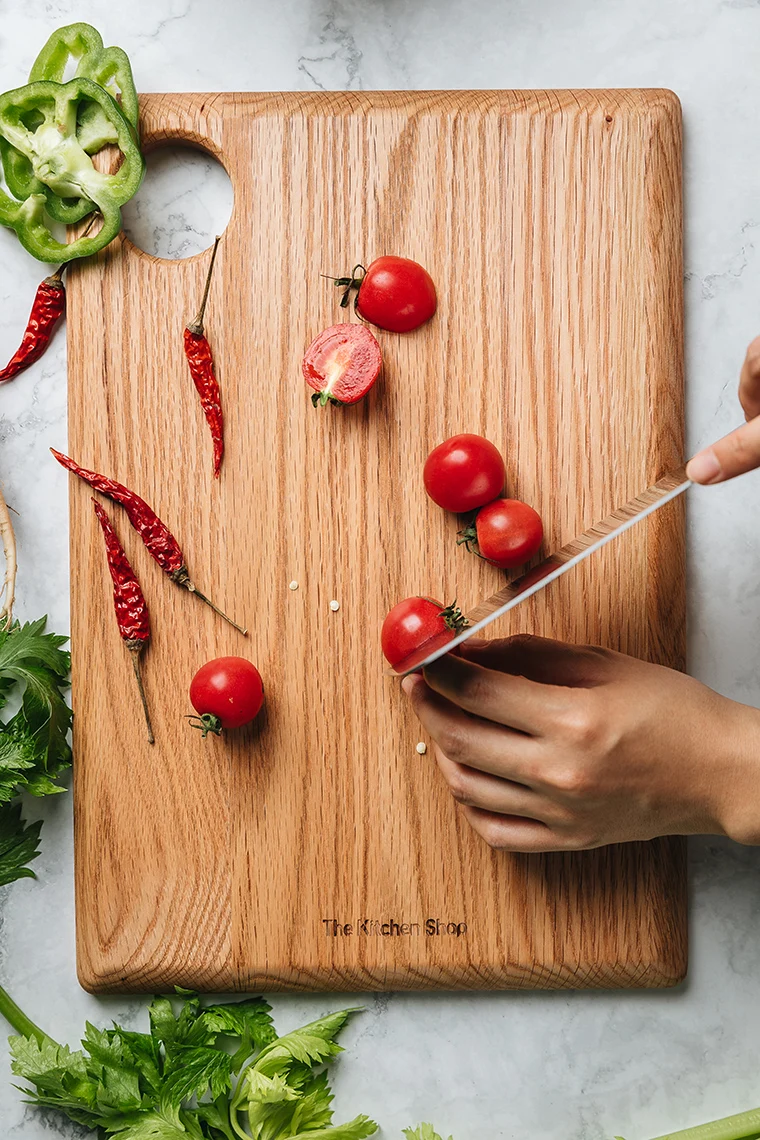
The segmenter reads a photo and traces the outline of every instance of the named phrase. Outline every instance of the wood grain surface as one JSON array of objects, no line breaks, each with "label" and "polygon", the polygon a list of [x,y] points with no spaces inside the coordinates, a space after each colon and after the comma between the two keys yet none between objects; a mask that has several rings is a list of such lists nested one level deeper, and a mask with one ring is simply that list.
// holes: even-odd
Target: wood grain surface
[{"label": "wood grain surface", "polygon": [[[684,841],[675,838],[568,856],[528,857],[493,852],[470,830],[444,786],[396,680],[383,675],[378,629],[392,603],[415,592],[471,607],[503,582],[500,572],[455,546],[458,519],[441,512],[424,494],[420,472],[430,448],[457,431],[481,432],[503,449],[510,493],[540,510],[550,551],[644,488],[683,458],[681,120],[677,98],[665,91],[148,95],[148,96],[141,101],[146,146],[179,140],[203,147],[223,161],[234,186],[234,212],[221,244],[206,318],[224,398],[227,451],[220,480],[213,481],[210,438],[182,352],[182,327],[196,310],[209,254],[174,263],[152,258],[120,238],[93,263],[72,269],[69,287],[69,454],[134,488],[153,505],[179,538],[196,584],[251,629],[247,641],[159,572],[118,508],[108,508],[148,597],[155,633],[143,667],[158,743],[148,746],[128,656],[117,634],[101,537],[86,486],[70,480],[78,962],[81,983],[92,992],[159,990],[175,984],[207,990],[669,986],[683,978],[686,960]],[[684,542],[682,504],[674,503],[513,614],[493,634],[530,630],[577,642],[598,643],[679,668],[684,664]],[[420,259],[438,284],[440,304],[434,321],[410,336],[380,333],[385,375],[362,405],[313,410],[299,367],[304,348],[323,327],[352,318],[320,272],[340,274],[387,251]],[[222,653],[251,656],[266,680],[266,712],[252,728],[204,742],[187,724],[189,679],[201,663]]]}]

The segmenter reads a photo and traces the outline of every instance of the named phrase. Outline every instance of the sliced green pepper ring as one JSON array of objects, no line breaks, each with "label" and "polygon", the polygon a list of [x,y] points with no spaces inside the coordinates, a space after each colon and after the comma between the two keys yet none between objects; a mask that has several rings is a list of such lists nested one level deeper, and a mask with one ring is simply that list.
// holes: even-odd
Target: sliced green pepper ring
[{"label": "sliced green pepper ring", "polygon": [[[13,228],[26,248],[41,260],[66,262],[104,247],[120,229],[120,207],[134,195],[142,180],[145,166],[135,131],[113,98],[96,81],[78,77],[64,84],[51,81],[38,81],[0,96],[0,136],[29,163],[21,172],[34,178],[26,183],[31,192],[18,204],[5,194],[0,202],[0,222]],[[100,110],[114,132],[116,143],[123,155],[122,164],[113,175],[97,171],[77,136],[77,125],[81,109],[92,106]],[[93,204],[85,213],[97,206],[105,222],[98,233],[66,245],[56,241],[45,226],[44,211],[54,218],[54,209],[62,213],[81,198]],[[14,170],[24,164],[13,157]]]},{"label": "sliced green pepper ring", "polygon": [[0,224],[14,230],[25,249],[38,260],[51,264],[61,264],[96,253],[110,243],[121,231],[121,212],[118,206],[110,204],[99,207],[103,217],[103,225],[97,233],[91,233],[68,244],[57,242],[46,223],[46,200],[43,194],[34,194],[21,203],[14,200],[0,189]]},{"label": "sliced green pepper ring", "polygon": [[31,161],[8,143],[6,139],[0,136],[0,158],[7,187],[17,199],[23,200],[34,194],[43,194],[46,199],[46,209],[50,217],[55,221],[68,225],[77,223],[96,209],[95,203],[86,198],[61,199],[35,177]]},{"label": "sliced green pepper ring", "polygon": [[[100,33],[89,24],[81,22],[66,26],[55,31],[40,52],[31,70],[29,78],[30,82],[45,81],[62,82],[70,59],[77,62],[76,77],[89,78],[103,87],[114,97],[120,96],[120,107],[126,118],[137,128],[139,112],[138,100],[130,62],[125,52],[117,47],[105,48]],[[105,120],[101,120],[101,129],[105,129]],[[86,146],[88,153],[94,152]]]},{"label": "sliced green pepper ring", "polygon": [[[101,34],[88,23],[75,23],[62,28],[53,33],[36,59],[30,74],[30,82],[48,81],[61,82],[71,59],[77,63],[76,76],[90,79],[106,89],[115,99],[118,95],[120,109],[129,122],[137,129],[139,117],[138,99],[130,63],[126,53],[118,47],[104,48]],[[12,195],[21,200],[38,193],[45,194],[47,212],[52,219],[67,225],[75,224],[96,209],[94,203],[85,197],[63,199],[51,191],[35,176],[31,162],[0,136],[0,153],[6,184]],[[85,104],[78,108],[76,133],[80,145],[87,154],[94,155],[107,144],[118,145],[118,136],[114,125],[98,104]]]}]

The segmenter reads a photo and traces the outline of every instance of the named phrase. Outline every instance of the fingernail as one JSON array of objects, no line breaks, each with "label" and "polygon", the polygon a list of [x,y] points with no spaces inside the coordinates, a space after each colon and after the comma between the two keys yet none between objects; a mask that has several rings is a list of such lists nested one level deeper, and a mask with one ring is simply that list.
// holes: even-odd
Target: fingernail
[{"label": "fingernail", "polygon": [[413,675],[409,675],[402,680],[401,685],[402,690],[407,696],[411,696],[417,683],[418,683],[419,678]]},{"label": "fingernail", "polygon": [[481,650],[487,647],[490,643],[488,639],[484,638],[471,637],[460,646],[460,652],[465,652],[470,649],[477,650]]},{"label": "fingernail", "polygon": [[722,468],[718,456],[712,448],[707,448],[691,459],[687,466],[686,471],[687,478],[697,483],[708,484],[720,481],[722,474]]}]

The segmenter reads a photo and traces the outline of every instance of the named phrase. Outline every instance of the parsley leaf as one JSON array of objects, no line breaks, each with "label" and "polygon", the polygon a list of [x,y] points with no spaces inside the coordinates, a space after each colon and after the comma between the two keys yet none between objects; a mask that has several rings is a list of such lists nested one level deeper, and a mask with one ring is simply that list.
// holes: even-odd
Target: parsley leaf
[{"label": "parsley leaf", "polygon": [[55,781],[72,760],[67,738],[71,720],[71,712],[64,698],[68,685],[70,657],[61,647],[67,639],[45,631],[46,617],[37,621],[0,630],[0,708],[4,707],[11,691],[17,687],[21,690],[21,704],[15,715],[5,723],[0,723],[0,885],[6,885],[20,878],[35,876],[27,866],[38,854],[40,823],[23,825],[19,805],[12,802],[24,790],[38,797],[65,790]]},{"label": "parsley leaf", "polygon": [[329,1062],[342,1051],[342,1047],[333,1040],[355,1010],[349,1009],[331,1014],[275,1040],[262,1051],[255,1064],[256,1070],[268,1075],[291,1070],[299,1064],[307,1066]]},{"label": "parsley leaf", "polygon": [[6,885],[18,879],[26,877],[35,877],[33,871],[26,865],[39,855],[38,846],[42,822],[37,822],[26,825],[21,816],[21,808],[19,804],[5,804],[0,809],[0,885]]},{"label": "parsley leaf", "polygon": [[223,1092],[230,1088],[233,1068],[233,1057],[227,1053],[213,1047],[182,1047],[173,1054],[171,1066],[160,1093],[158,1107],[167,1118],[179,1124],[179,1110],[183,1103],[194,1096],[202,1097],[210,1089],[212,1099],[216,1100]]},{"label": "parsley leaf", "polygon": [[232,1127],[241,1135],[238,1113],[244,1113],[247,1118],[249,1135],[255,1140],[277,1140],[281,1138],[307,1136],[315,1140],[359,1140],[374,1133],[377,1126],[364,1115],[340,1126],[332,1126],[332,1094],[329,1087],[325,1068],[342,1050],[334,1039],[355,1010],[345,1010],[322,1018],[271,1042],[263,1048],[254,1062],[244,1071],[231,1104]]},{"label": "parsley leaf", "polygon": [[16,1036],[9,1039],[12,1059],[12,1071],[34,1085],[36,1089],[22,1089],[29,1099],[28,1103],[58,1108],[75,1121],[93,1126],[97,1096],[97,1086],[88,1073],[84,1054],[80,1051],[71,1052],[67,1046],[60,1046],[49,1040],[40,1043],[34,1039]]},{"label": "parsley leaf", "polygon": [[87,1070],[91,1077],[97,1080],[97,1105],[104,1117],[116,1113],[123,1113],[142,1108],[142,1097],[140,1089],[139,1073],[130,1050],[118,1032],[100,1031],[88,1021],[82,1043],[88,1055]]},{"label": "parsley leaf", "polygon": [[[111,1127],[105,1128],[109,1135],[117,1135],[119,1140],[188,1140],[188,1132],[180,1122],[176,1124],[151,1111],[131,1120],[125,1119],[119,1123],[118,1129]],[[198,1137],[203,1137],[201,1132],[189,1133]]]},{"label": "parsley leaf", "polygon": [[351,1121],[344,1124],[321,1129],[299,1133],[291,1140],[363,1140],[377,1132],[378,1128],[376,1123],[364,1115],[359,1115]]},{"label": "parsley leaf", "polygon": [[35,795],[44,795],[64,790],[54,781],[71,762],[71,753],[67,738],[72,714],[64,698],[69,682],[70,656],[61,649],[67,638],[44,632],[46,621],[44,617],[36,621],[0,630],[0,694],[3,704],[11,686],[23,686],[23,693],[19,710],[7,723],[0,725],[0,802],[10,800],[20,790],[25,789]]},{"label": "parsley leaf", "polygon": [[272,1007],[262,998],[253,998],[238,1002],[205,1007],[202,1015],[204,1023],[210,1030],[221,1035],[236,1037],[240,1039],[240,1044],[234,1056],[234,1071],[239,1070],[245,1061],[255,1052],[264,1048],[277,1038],[270,1013]]},{"label": "parsley leaf", "polygon": [[[422,1123],[415,1129],[404,1129],[404,1136],[409,1140],[442,1140],[442,1138],[437,1134],[429,1123]],[[450,1136],[448,1140],[454,1140]]]},{"label": "parsley leaf", "polygon": [[36,756],[34,744],[28,737],[18,737],[7,731],[0,729],[0,803],[10,802],[17,795],[20,787],[28,783],[28,773],[35,768]]},{"label": "parsley leaf", "polygon": [[[204,1006],[199,996],[184,990],[173,997],[156,998],[150,1006],[150,1033],[123,1030],[117,1025],[103,1031],[87,1023],[81,1051],[58,1045],[26,1021],[35,1035],[11,1038],[13,1071],[31,1086],[23,1089],[31,1104],[51,1108],[113,1140],[346,1140],[363,1140],[377,1132],[376,1124],[363,1115],[341,1125],[332,1125],[332,1096],[325,1067],[341,1050],[334,1039],[353,1011],[347,1010],[327,1016],[277,1039],[267,1003],[262,997]],[[239,1056],[254,1057],[235,1081]],[[4,1014],[13,1019],[12,1004],[2,990]],[[27,1019],[15,1006],[16,1023]]]}]

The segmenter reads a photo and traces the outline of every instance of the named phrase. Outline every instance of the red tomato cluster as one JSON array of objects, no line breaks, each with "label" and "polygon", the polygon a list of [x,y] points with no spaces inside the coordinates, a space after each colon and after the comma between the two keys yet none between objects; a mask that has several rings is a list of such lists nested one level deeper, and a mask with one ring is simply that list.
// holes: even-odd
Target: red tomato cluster
[{"label": "red tomato cluster", "polygon": [[[499,568],[512,569],[529,561],[537,552],[543,540],[543,523],[534,509],[521,501],[502,497],[506,475],[505,464],[499,451],[490,441],[473,434],[462,434],[450,438],[435,448],[428,457],[423,472],[425,489],[432,500],[443,509],[459,514],[475,512],[470,522],[460,533],[459,542]],[[456,636],[468,624],[454,604],[446,609],[430,599],[414,597],[397,604],[386,617],[382,631],[382,650],[392,668],[405,671]]]},{"label": "red tomato cluster", "polygon": [[[346,308],[354,291],[356,312],[364,320],[391,332],[410,332],[429,320],[435,312],[437,303],[435,285],[425,269],[412,260],[387,255],[374,260],[367,269],[357,265],[351,276],[334,282],[345,290],[340,305]],[[379,342],[365,325],[344,323],[327,328],[312,341],[301,363],[305,381],[313,390],[312,401],[315,406],[354,404],[361,400],[375,384],[383,366]],[[203,737],[246,725],[256,717],[265,701],[261,676],[251,662],[236,656],[211,660],[196,673],[190,685],[190,700],[198,715],[190,720],[201,730]],[[415,637],[453,636],[462,615],[453,607],[446,609],[429,599],[413,599],[419,604],[416,617],[410,612],[400,612],[383,648],[400,662]]]},{"label": "red tomato cluster", "polygon": [[482,557],[501,569],[511,569],[526,563],[537,553],[543,539],[543,529],[540,517],[530,506],[518,500],[501,497],[505,482],[506,472],[502,456],[494,445],[482,437],[470,433],[451,437],[430,453],[424,467],[423,478],[428,495],[442,508],[457,513],[477,512],[467,527],[461,532],[459,541],[469,549],[475,546]]}]

